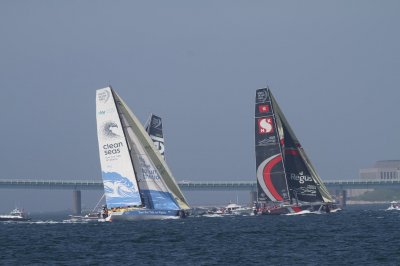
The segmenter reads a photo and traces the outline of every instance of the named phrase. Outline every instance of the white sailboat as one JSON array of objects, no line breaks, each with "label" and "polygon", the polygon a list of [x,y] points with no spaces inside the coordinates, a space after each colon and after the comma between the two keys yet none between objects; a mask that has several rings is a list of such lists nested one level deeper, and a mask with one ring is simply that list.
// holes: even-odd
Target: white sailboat
[{"label": "white sailboat", "polygon": [[96,112],[97,128],[102,175],[108,212],[108,220],[114,221],[123,220],[137,220],[158,219],[177,218],[185,216],[190,207],[177,184],[171,172],[160,153],[154,145],[152,140],[139,121],[117,93],[110,87],[97,90],[96,95]]}]

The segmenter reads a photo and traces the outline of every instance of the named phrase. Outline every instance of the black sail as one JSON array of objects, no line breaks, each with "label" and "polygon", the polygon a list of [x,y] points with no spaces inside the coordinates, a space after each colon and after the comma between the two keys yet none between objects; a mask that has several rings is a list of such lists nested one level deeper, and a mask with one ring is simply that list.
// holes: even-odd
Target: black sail
[{"label": "black sail", "polygon": [[151,114],[150,118],[148,122],[145,127],[146,130],[153,141],[156,147],[159,151],[162,157],[165,159],[165,149],[163,132],[162,125],[162,121],[161,117]]},{"label": "black sail", "polygon": [[295,143],[293,138],[290,134],[286,128],[285,124],[283,122],[283,132],[284,138],[282,142],[283,146],[284,154],[285,169],[286,173],[290,196],[292,200],[295,200],[305,202],[321,202],[323,201],[322,197],[317,188],[317,185],[312,176],[298,150],[298,147],[300,147],[300,143]]},{"label": "black sail", "polygon": [[256,90],[255,115],[255,141],[256,163],[256,169],[258,192],[258,201],[263,202],[267,201],[280,202],[289,200],[289,196],[283,161],[282,152],[279,135],[280,127],[276,122],[273,105],[269,90],[269,88]]},{"label": "black sail", "polygon": [[307,156],[299,141],[295,135],[284,115],[271,92],[269,91],[276,118],[276,122],[281,130],[279,130],[280,142],[282,151],[283,161],[288,187],[290,197],[293,202],[295,200],[305,202],[332,202],[332,198]]}]

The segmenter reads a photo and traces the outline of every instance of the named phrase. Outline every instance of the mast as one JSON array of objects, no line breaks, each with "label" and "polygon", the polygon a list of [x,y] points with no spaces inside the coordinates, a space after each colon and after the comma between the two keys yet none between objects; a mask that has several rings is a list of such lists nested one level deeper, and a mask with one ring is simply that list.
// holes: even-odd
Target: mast
[{"label": "mast", "polygon": [[[283,149],[282,145],[283,135],[282,122],[281,124],[279,119],[278,121],[276,114],[275,113],[275,105],[278,106],[269,88],[270,87],[266,87],[267,91],[271,100],[271,110],[272,112],[275,125],[277,125],[277,132],[279,149],[282,156],[282,160],[284,176],[286,177],[285,158]],[[288,192],[288,199],[291,203],[292,202],[292,198],[291,197],[289,188],[287,180],[287,178],[285,178],[286,188]],[[296,201],[297,199],[297,194],[296,196]],[[278,122],[279,120],[279,124]]]},{"label": "mast", "polygon": [[[121,123],[125,142],[128,148],[129,153],[130,161],[133,162],[132,155],[131,156],[132,149],[128,142],[126,129],[128,126],[123,123],[122,114],[123,113],[119,110],[118,106],[115,101],[115,93],[111,86],[111,84],[109,87],[113,96],[114,103],[117,109],[117,111],[120,122]],[[135,179],[136,184],[138,188],[140,197],[143,205],[144,201],[142,194],[140,191],[140,187],[137,178],[137,174],[135,168],[135,167],[132,162],[132,167],[136,178]]]}]

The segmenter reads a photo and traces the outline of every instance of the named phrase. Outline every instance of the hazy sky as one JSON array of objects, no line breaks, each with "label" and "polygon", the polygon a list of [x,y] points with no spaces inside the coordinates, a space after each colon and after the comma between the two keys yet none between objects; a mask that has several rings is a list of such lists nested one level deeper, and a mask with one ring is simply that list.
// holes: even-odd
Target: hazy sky
[{"label": "hazy sky", "polygon": [[[359,168],[370,166],[377,160],[400,159],[399,141],[400,137],[399,109],[400,91],[400,1],[139,1],[10,1],[0,1],[0,100],[1,178],[74,179],[101,179],[95,120],[95,90],[111,84],[143,123],[151,112],[163,117],[167,161],[177,180],[255,180],[254,127],[254,106],[255,90],[268,84],[297,136],[323,179],[357,179]],[[0,190],[0,210],[13,208],[10,202],[19,201],[31,208],[34,201],[25,202],[40,192],[28,192]],[[70,192],[60,192],[67,200],[57,208],[70,207]]]}]

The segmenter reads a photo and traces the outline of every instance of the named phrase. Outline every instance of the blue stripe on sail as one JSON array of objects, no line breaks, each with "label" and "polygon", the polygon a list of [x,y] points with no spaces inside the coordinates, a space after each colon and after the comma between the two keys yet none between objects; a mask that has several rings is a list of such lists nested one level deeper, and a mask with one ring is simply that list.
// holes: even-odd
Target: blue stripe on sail
[{"label": "blue stripe on sail", "polygon": [[150,209],[174,210],[178,210],[180,209],[176,202],[173,198],[171,194],[172,193],[167,192],[152,190],[141,190],[143,197],[145,206]]},{"label": "blue stripe on sail", "polygon": [[102,172],[103,181],[105,194],[106,198],[107,207],[110,208],[114,207],[133,206],[142,204],[139,192],[135,184],[126,177],[122,176],[118,173],[114,172]]}]

